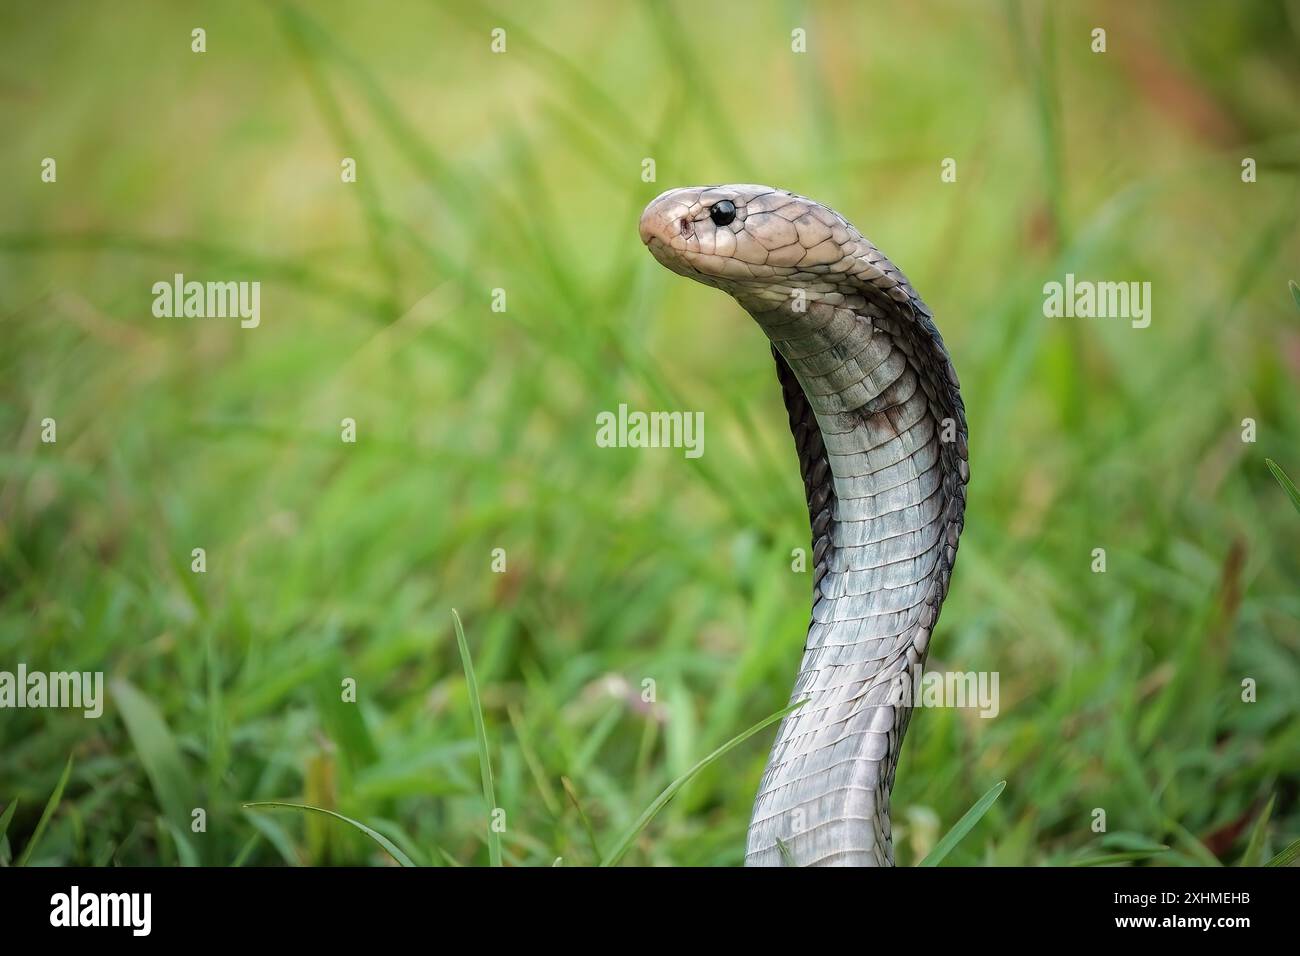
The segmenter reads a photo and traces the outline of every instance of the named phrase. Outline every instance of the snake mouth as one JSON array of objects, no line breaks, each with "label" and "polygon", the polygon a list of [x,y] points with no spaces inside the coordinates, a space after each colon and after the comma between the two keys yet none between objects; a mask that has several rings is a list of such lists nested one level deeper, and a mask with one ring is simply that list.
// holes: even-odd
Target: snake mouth
[{"label": "snake mouth", "polygon": [[665,192],[650,202],[645,208],[639,221],[639,234],[644,244],[650,246],[655,238],[665,247],[673,248],[698,238],[697,224],[694,218],[699,214],[699,208],[694,191],[677,189]]},{"label": "snake mouth", "polygon": [[680,194],[681,190],[673,190],[663,194],[647,205],[639,221],[639,232],[642,242],[657,261],[674,273],[699,280],[701,275],[693,258],[698,251],[701,224],[691,214],[696,211]]}]

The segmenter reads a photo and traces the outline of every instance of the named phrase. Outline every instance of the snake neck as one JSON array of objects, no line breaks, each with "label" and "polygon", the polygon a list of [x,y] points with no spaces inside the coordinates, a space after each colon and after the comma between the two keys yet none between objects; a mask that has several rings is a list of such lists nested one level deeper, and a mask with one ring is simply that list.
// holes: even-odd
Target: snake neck
[{"label": "snake neck", "polygon": [[757,796],[747,839],[746,865],[893,865],[889,796],[910,711],[903,685],[915,686],[950,578],[962,524],[968,475],[965,416],[955,374],[927,309],[897,270],[885,270],[893,285],[819,298],[798,312],[786,301],[739,299],[771,339],[804,479],[813,535],[813,607],[804,653],[790,702],[807,701],[781,723]]}]

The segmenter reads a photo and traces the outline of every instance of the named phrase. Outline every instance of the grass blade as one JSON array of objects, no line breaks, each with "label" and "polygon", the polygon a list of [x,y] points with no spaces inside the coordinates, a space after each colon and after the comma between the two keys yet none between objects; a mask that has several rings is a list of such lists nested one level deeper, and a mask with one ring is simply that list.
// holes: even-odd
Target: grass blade
[{"label": "grass blade", "polygon": [[649,806],[626,833],[622,836],[614,848],[601,862],[600,866],[612,866],[618,863],[631,846],[636,837],[689,780],[716,760],[747,739],[801,706],[806,701],[799,701],[769,716],[730,740],[699,761],[671,783]]},{"label": "grass blade", "polygon": [[603,859],[594,830],[575,789],[567,776],[561,776],[561,783],[564,790],[570,801],[577,811],[593,854],[593,859],[598,860]]},{"label": "grass blade", "polygon": [[247,861],[256,847],[264,838],[260,832],[254,832],[245,843],[231,864],[231,868],[241,868]]},{"label": "grass blade", "polygon": [[259,813],[245,812],[244,817],[253,828],[273,847],[288,866],[301,866],[302,862],[297,853],[289,835],[278,822],[263,814]]},{"label": "grass blade", "polygon": [[408,856],[386,837],[363,823],[334,811],[309,805],[270,801],[243,804],[245,809],[270,808],[285,808],[312,812],[325,815],[347,823],[366,835],[384,849],[402,867],[414,867],[415,865]]},{"label": "grass blade", "polygon": [[1266,458],[1265,462],[1267,467],[1289,497],[1296,510],[1300,513],[1300,491],[1286,474],[1272,459]]},{"label": "grass blade", "polygon": [[1279,867],[1290,866],[1300,855],[1300,838],[1289,845],[1265,864],[1265,866],[1272,867]]},{"label": "grass blade", "polygon": [[918,865],[922,867],[936,867],[982,818],[1006,787],[1006,780],[995,785],[978,800],[957,822]]},{"label": "grass blade", "polygon": [[1275,793],[1270,799],[1253,828],[1244,854],[1239,864],[1241,866],[1253,867],[1260,866],[1263,862],[1264,842],[1268,823],[1272,815],[1276,798]]},{"label": "grass blade", "polygon": [[784,841],[777,837],[777,844],[780,855],[782,859],[782,865],[788,867],[795,867],[796,863],[788,846]]},{"label": "grass blade", "polygon": [[178,841],[185,842],[190,822],[190,812],[198,803],[194,800],[189,776],[184,765],[178,744],[159,711],[139,690],[125,680],[115,679],[110,686],[130,738],[152,787],[159,806],[170,823]]},{"label": "grass blade", "polygon": [[[493,779],[485,725],[478,688],[469,651],[458,612],[453,608],[452,613],[459,650],[465,674],[475,728],[484,797],[490,814],[496,810]],[[500,835],[489,820],[487,839],[490,865],[496,867],[502,866]]]},{"label": "grass blade", "polygon": [[188,840],[183,831],[172,822],[164,817],[159,817],[158,821],[161,828],[171,836],[176,845],[177,857],[181,866],[186,867],[198,867],[203,864],[193,843]]},{"label": "grass blade", "polygon": [[15,799],[10,802],[3,814],[0,814],[0,840],[3,840],[7,832],[8,827],[13,817],[19,802]]},{"label": "grass blade", "polygon": [[1223,866],[1222,861],[1194,834],[1177,821],[1170,818],[1165,818],[1165,827],[1177,837],[1178,841],[1189,854],[1199,860],[1202,865],[1210,867]]},{"label": "grass blade", "polygon": [[[73,761],[70,755],[54,790],[45,807],[34,831],[16,865],[20,867],[26,866],[59,804],[72,768]],[[7,828],[9,811],[4,822]],[[10,806],[10,811],[15,806],[16,802]]]},{"label": "grass blade", "polygon": [[1067,865],[1071,867],[1089,867],[1110,865],[1116,863],[1148,859],[1167,851],[1168,846],[1162,846],[1161,848],[1120,852],[1071,861]]},{"label": "grass blade", "polygon": [[439,846],[435,845],[434,848],[438,854],[443,864],[452,868],[462,868],[463,864],[450,855],[446,850]]}]

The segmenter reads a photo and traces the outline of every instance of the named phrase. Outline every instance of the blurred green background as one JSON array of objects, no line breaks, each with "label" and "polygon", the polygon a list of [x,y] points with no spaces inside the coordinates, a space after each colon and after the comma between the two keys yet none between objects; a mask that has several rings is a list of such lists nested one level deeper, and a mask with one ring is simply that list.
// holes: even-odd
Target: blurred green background
[{"label": "blurred green background", "polygon": [[[911,865],[995,782],[1009,786],[949,863],[1060,864],[1114,857],[1172,865],[1264,859],[1300,835],[1300,519],[1262,464],[1265,456],[1300,474],[1300,317],[1286,282],[1300,276],[1300,4],[1294,3],[547,3],[6,3],[0,10],[0,168],[8,185],[0,223],[0,669],[104,670],[114,689],[99,721],[60,710],[0,710],[0,807],[18,801],[0,855],[37,864],[391,864],[389,856],[344,822],[242,806],[252,800],[308,802],[367,822],[420,864],[486,864],[488,830],[471,706],[449,612],[459,608],[477,670],[507,864],[591,864],[695,760],[787,702],[807,625],[810,582],[790,561],[809,536],[801,483],[765,338],[728,297],[663,271],[637,241],[639,209],[663,188],[710,182],[771,182],[840,210],[905,270],[935,313],[961,375],[972,435],[967,531],[929,667],[1001,673],[1001,715],[923,710],[907,735],[893,801],[898,862]],[[770,727],[707,768],[635,839],[627,863],[738,865]],[[595,415],[618,406],[705,412],[706,454],[596,447]],[[1064,277],[1152,282],[1153,322],[1042,317],[1042,285]],[[154,318],[151,286],[180,272],[192,280],[261,280],[261,321]],[[73,770],[46,826],[37,825],[70,757]],[[340,182],[341,158],[357,159],[358,182]],[[42,158],[57,159],[57,183],[40,181]],[[1093,548],[1107,549],[1107,573],[1090,572]],[[192,28],[207,29],[207,53],[191,52]],[[808,53],[791,53],[792,29],[806,29]],[[957,159],[957,182],[939,181],[944,157]],[[40,441],[45,417],[57,420],[57,444]],[[1107,29],[1107,52],[1091,52],[1093,28]],[[195,547],[207,550],[207,573],[190,572]],[[1258,681],[1258,702],[1241,702],[1244,678]],[[1242,183],[1244,157],[1258,162],[1258,182]],[[340,701],[343,679],[356,680],[357,704]],[[346,417],[357,420],[356,444],[339,440]],[[506,289],[507,311],[491,311],[491,289]],[[490,51],[494,27],[506,29],[506,53]],[[1257,443],[1242,442],[1242,419],[1257,421]]]}]

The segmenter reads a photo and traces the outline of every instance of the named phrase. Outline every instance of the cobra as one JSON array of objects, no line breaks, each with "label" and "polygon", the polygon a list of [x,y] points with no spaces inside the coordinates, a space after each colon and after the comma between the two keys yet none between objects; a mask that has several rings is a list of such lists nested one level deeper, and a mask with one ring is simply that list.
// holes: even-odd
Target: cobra
[{"label": "cobra", "polygon": [[760,783],[747,836],[746,865],[893,865],[889,804],[899,753],[911,712],[907,689],[918,679],[950,580],[963,524],[968,478],[968,431],[957,375],[930,312],[901,271],[850,223],[825,205],[778,188],[742,184],[672,189],[651,201],[640,219],[640,236],[656,259],[671,271],[728,293],[751,315],[770,340],[803,478],[812,531],[813,597],[811,619],[791,702],[805,702],[782,720]]}]

